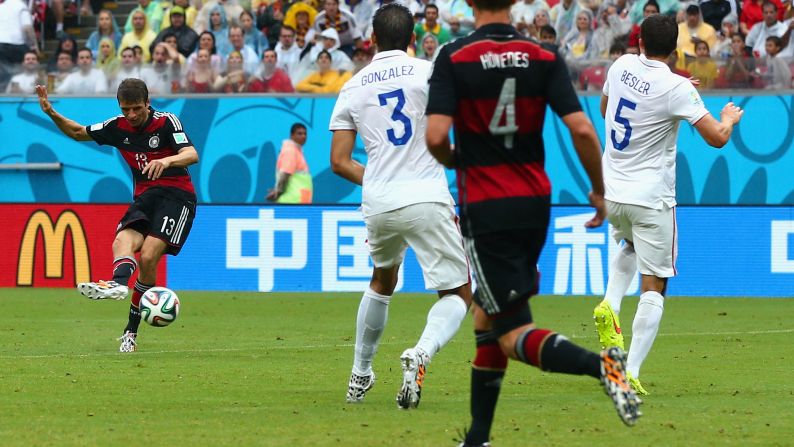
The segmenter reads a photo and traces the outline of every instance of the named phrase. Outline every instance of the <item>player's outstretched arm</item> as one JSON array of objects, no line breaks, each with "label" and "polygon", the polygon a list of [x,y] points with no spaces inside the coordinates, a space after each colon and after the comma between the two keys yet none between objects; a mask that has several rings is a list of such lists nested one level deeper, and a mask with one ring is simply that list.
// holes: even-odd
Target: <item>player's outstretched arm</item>
[{"label": "player's outstretched arm", "polygon": [[438,162],[448,168],[454,168],[454,152],[450,143],[449,136],[449,132],[453,123],[453,117],[440,114],[430,114],[428,117],[426,133],[426,143],[429,151]]},{"label": "player's outstretched arm", "polygon": [[364,166],[352,158],[352,153],[355,145],[356,131],[352,130],[334,130],[332,138],[331,157],[331,166],[334,173],[356,184],[361,185],[363,181],[364,171]]},{"label": "player's outstretched arm", "polygon": [[584,225],[589,228],[599,227],[606,217],[606,210],[604,200],[604,188],[601,159],[601,146],[593,125],[584,113],[580,111],[565,115],[561,118],[569,130],[579,159],[585,170],[591,182],[591,190],[589,194],[589,201],[596,211],[595,216]]},{"label": "player's outstretched arm", "polygon": [[720,121],[718,121],[710,114],[706,114],[695,124],[695,128],[709,145],[716,148],[722,148],[729,141],[734,125],[738,124],[745,111],[735,105],[732,101],[725,105],[720,114]]},{"label": "player's outstretched arm", "polygon": [[89,141],[93,139],[88,134],[84,126],[59,114],[48,100],[48,93],[46,87],[41,85],[36,85],[36,89],[41,109],[56,125],[64,134],[77,141]]}]

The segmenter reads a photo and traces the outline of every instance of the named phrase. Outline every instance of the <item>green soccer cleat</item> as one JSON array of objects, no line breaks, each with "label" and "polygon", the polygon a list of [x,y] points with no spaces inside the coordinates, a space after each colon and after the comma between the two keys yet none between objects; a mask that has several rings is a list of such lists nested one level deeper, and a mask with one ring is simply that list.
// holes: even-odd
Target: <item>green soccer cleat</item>
[{"label": "green soccer cleat", "polygon": [[612,308],[607,300],[604,300],[595,307],[593,314],[599,339],[602,349],[607,349],[611,347],[618,347],[624,351],[624,338],[622,333],[618,316],[614,313]]},{"label": "green soccer cleat", "polygon": [[649,395],[649,392],[646,391],[642,385],[639,379],[634,377],[629,373],[627,371],[626,376],[628,382],[637,394],[645,396]]}]

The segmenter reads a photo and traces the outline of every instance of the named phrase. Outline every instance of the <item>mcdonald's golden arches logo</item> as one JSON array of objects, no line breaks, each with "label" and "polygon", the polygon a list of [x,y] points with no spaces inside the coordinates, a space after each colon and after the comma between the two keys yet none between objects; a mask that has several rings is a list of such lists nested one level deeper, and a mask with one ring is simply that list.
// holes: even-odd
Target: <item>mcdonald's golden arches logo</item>
[{"label": "mcdonald's golden arches logo", "polygon": [[78,216],[71,210],[63,211],[54,222],[46,211],[38,210],[31,215],[26,225],[20,246],[17,279],[17,286],[32,286],[33,282],[37,235],[40,229],[44,245],[45,267],[45,278],[64,278],[64,255],[67,229],[70,230],[72,240],[75,274],[75,282],[90,282],[90,264],[87,240],[83,226]]}]

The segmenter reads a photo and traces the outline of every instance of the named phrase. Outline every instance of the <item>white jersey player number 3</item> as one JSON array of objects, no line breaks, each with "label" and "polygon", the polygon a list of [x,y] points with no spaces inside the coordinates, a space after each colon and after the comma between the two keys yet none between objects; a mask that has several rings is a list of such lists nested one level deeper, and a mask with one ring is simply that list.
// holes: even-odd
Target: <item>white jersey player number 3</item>
[{"label": "white jersey player number 3", "polygon": [[404,127],[404,131],[401,137],[397,137],[394,128],[388,129],[386,133],[389,141],[396,146],[403,146],[409,142],[413,134],[413,129],[411,121],[409,117],[402,113],[402,110],[405,105],[405,96],[402,89],[398,89],[390,92],[384,93],[378,95],[380,106],[388,106],[388,100],[393,98],[397,100],[391,116],[392,121],[396,122],[398,121],[402,123]]}]

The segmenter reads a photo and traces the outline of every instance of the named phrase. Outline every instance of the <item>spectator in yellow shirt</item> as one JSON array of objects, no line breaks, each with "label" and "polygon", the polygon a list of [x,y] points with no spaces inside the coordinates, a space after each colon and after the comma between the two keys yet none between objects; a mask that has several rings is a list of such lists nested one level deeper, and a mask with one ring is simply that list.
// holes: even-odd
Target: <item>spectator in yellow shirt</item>
[{"label": "spectator in yellow shirt", "polygon": [[327,50],[323,50],[318,53],[316,64],[317,66],[317,71],[313,72],[297,84],[295,88],[296,92],[311,93],[338,93],[346,81],[351,78],[351,73],[346,71],[331,70],[332,59],[330,54]]},{"label": "spectator in yellow shirt", "polygon": [[686,8],[685,21],[679,24],[679,31],[677,47],[684,52],[685,56],[695,57],[696,53],[695,44],[699,41],[705,41],[710,48],[716,44],[717,38],[716,32],[714,28],[702,20],[700,9],[697,5],[691,4]]},{"label": "spectator in yellow shirt", "polygon": [[700,81],[698,89],[712,89],[718,76],[718,69],[715,61],[711,58],[709,45],[704,41],[699,41],[696,45],[696,58],[687,64],[686,69],[692,77]]}]

